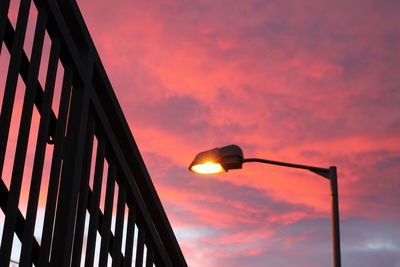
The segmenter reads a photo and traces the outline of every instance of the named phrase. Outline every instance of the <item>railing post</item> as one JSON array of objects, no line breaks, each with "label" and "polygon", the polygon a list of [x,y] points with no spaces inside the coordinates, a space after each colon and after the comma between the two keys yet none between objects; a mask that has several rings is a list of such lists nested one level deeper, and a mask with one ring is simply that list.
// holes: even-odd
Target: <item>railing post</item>
[{"label": "railing post", "polygon": [[76,210],[77,204],[77,200],[82,173],[82,164],[84,156],[84,145],[86,133],[88,129],[88,117],[90,101],[92,74],[92,64],[89,57],[88,70],[86,74],[84,85],[80,86],[75,84],[72,91],[70,114],[68,121],[68,127],[64,145],[64,151],[63,166],[61,176],[59,194],[57,207],[54,234],[50,265],[60,267],[70,267],[71,254],[73,243]]}]

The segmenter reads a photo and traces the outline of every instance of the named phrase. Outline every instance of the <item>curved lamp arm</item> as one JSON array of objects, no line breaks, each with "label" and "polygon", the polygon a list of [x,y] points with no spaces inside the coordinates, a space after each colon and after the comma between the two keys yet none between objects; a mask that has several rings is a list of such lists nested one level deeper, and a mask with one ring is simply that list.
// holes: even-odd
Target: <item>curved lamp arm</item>
[{"label": "curved lamp arm", "polygon": [[296,164],[283,162],[270,160],[266,159],[256,158],[246,158],[242,161],[243,163],[248,162],[256,162],[270,164],[295,168],[302,169],[306,169],[319,175],[325,178],[330,179],[330,169],[328,168],[324,168],[311,166]]}]

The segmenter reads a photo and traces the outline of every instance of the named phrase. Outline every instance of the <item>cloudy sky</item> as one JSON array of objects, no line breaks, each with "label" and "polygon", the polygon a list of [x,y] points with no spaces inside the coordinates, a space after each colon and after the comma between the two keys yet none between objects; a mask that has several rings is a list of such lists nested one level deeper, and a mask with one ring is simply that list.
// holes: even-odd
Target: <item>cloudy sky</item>
[{"label": "cloudy sky", "polygon": [[179,0],[161,1],[122,0],[117,2],[80,0],[79,5],[117,95],[190,267],[246,266],[331,266],[330,194],[328,181],[309,172],[259,164],[248,164],[241,170],[210,176],[195,175],[186,170],[196,152],[233,143],[240,145],[246,157],[258,157],[326,167],[338,166],[343,266],[400,266],[400,75],[400,1],[336,1],[212,0],[190,1]]},{"label": "cloudy sky", "polygon": [[240,145],[246,157],[257,157],[323,167],[334,165],[338,167],[343,266],[384,267],[400,267],[400,25],[399,20],[400,2],[396,0],[304,0],[146,0],[78,0],[80,8],[129,124],[177,237],[189,266],[194,267],[268,266],[275,267],[308,266],[312,267],[331,266],[330,182],[310,172],[276,166],[252,163],[245,164],[243,169],[221,174],[205,176],[191,173],[186,169],[197,152],[230,144]]}]

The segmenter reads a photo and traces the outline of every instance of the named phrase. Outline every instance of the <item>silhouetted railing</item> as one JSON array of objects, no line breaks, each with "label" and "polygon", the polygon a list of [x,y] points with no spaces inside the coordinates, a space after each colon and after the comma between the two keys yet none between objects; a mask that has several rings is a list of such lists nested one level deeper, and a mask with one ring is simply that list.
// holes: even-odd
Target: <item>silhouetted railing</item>
[{"label": "silhouetted railing", "polygon": [[[112,266],[187,266],[181,251],[112,88],[75,1],[56,0],[21,0],[15,13],[10,12],[10,0],[0,0],[0,41],[1,60],[8,60],[7,67],[0,69],[0,73],[4,73],[1,111],[0,124],[0,204],[2,211],[0,266],[7,266],[14,254],[21,266],[106,266],[112,262]],[[29,59],[26,51],[31,49]]]}]

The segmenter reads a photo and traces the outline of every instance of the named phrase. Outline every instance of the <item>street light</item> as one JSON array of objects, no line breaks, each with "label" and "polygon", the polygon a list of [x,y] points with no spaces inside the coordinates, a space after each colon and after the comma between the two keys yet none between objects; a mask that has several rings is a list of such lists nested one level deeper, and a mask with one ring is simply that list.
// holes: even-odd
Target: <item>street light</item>
[{"label": "street light", "polygon": [[240,147],[236,145],[230,145],[219,148],[216,148],[197,154],[195,158],[189,167],[190,171],[202,174],[207,174],[225,172],[231,169],[241,169],[243,164],[247,162],[257,162],[276,165],[308,170],[328,179],[330,181],[331,193],[331,204],[332,212],[331,216],[332,224],[332,235],[333,257],[333,267],[341,267],[340,242],[339,215],[338,196],[337,173],[335,165],[327,168],[316,167],[289,163],[257,158],[244,158],[243,153]]}]

